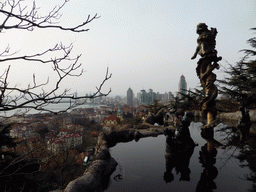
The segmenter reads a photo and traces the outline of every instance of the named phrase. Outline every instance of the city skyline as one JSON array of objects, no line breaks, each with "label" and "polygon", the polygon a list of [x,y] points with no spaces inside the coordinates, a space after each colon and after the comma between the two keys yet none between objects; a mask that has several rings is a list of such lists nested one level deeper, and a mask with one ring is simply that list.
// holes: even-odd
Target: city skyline
[{"label": "city skyline", "polygon": [[[115,96],[113,97],[118,96],[126,97],[127,99],[127,104],[131,102],[131,95],[133,95],[133,99],[136,99],[135,94],[136,93],[136,95],[141,95],[141,93],[142,91],[146,93],[147,91],[150,92],[154,92],[156,94],[167,94],[171,93],[172,95],[172,97],[177,96],[181,97],[180,96],[180,92],[184,94],[186,94],[188,89],[187,88],[187,83],[184,75],[181,75],[180,78],[178,85],[178,87],[177,91],[174,92],[169,90],[169,91],[167,90],[163,92],[155,91],[150,87],[146,89],[143,88],[138,91],[140,92],[135,92],[133,91],[132,87],[129,86],[129,87],[126,92],[126,93],[118,95],[113,95],[111,96]],[[139,96],[137,96],[138,101],[139,100],[140,100]]]},{"label": "city skyline", "polygon": [[[167,94],[171,92],[172,94],[176,96],[178,93],[178,91],[173,92],[169,90],[169,91],[167,90],[162,92],[156,91],[154,91],[154,89],[149,88],[145,89],[141,89],[139,92],[137,92],[133,91],[132,87],[129,87],[128,87],[126,91],[125,92],[125,93],[113,95],[113,94],[106,96],[109,97],[113,97],[120,96],[124,98],[125,97],[126,99],[127,95],[127,90],[130,88],[132,88],[130,89],[134,92],[133,93],[135,99],[137,97],[135,96],[141,92],[141,90],[146,90],[144,91],[151,90],[152,90],[156,93],[161,94]],[[92,92],[87,93],[79,92],[75,91],[77,92],[72,93],[78,96],[86,95],[88,96],[94,93]]]},{"label": "city skyline", "polygon": [[[59,24],[67,27],[77,25],[85,21],[89,15],[93,16],[97,14],[100,18],[94,20],[85,27],[91,30],[84,33],[73,33],[51,29],[36,29],[32,32],[24,30],[3,30],[1,34],[2,40],[1,53],[9,46],[11,54],[17,52],[16,56],[33,54],[37,52],[42,52],[53,47],[57,43],[61,43],[67,46],[73,43],[72,57],[82,54],[79,61],[86,72],[79,78],[67,78],[61,85],[61,89],[71,89],[71,94],[78,90],[84,93],[93,93],[104,79],[107,68],[113,77],[104,84],[102,92],[107,93],[111,87],[110,96],[119,95],[124,95],[130,86],[136,94],[142,89],[149,88],[161,93],[167,91],[176,92],[179,78],[183,73],[189,83],[188,90],[200,86],[200,82],[196,74],[196,69],[198,58],[191,60],[197,45],[196,27],[198,23],[206,23],[210,27],[217,28],[216,47],[218,53],[223,59],[220,63],[220,69],[215,71],[218,80],[224,78],[224,70],[228,67],[228,63],[234,64],[245,55],[239,51],[250,47],[246,41],[254,36],[250,28],[256,27],[256,0],[219,1],[209,0],[201,1],[197,0],[189,1],[172,0],[171,2],[166,0],[157,2],[149,0],[135,1],[125,0],[121,1],[113,0],[103,0],[87,1],[71,0],[61,11],[61,16]],[[12,87],[18,86],[24,88],[33,83],[33,73],[38,84],[46,83],[49,76],[49,89],[58,77],[55,76],[50,65],[46,65],[33,62],[26,63],[13,61],[11,65],[8,84]],[[62,0],[44,1],[35,2],[41,8],[37,10],[40,15],[46,15],[57,5],[63,4]],[[4,61],[2,68],[7,69],[10,63]],[[30,6],[28,2],[22,1],[25,5]]]}]

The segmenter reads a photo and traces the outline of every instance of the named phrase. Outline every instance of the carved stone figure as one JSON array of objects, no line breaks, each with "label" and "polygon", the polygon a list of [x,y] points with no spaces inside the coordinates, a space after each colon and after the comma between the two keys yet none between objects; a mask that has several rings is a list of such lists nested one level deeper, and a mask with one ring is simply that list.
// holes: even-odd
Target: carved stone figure
[{"label": "carved stone figure", "polygon": [[189,126],[191,121],[189,116],[188,116],[186,112],[185,115],[181,118],[180,122],[180,126],[179,126],[174,133],[173,131],[166,128],[164,131],[165,136],[166,134],[166,152],[167,154],[169,150],[173,152],[174,150],[179,151],[185,151],[192,147],[193,148],[194,148],[196,144],[195,143],[191,137],[189,129]]},{"label": "carved stone figure", "polygon": [[199,104],[200,109],[205,117],[207,117],[207,123],[210,124],[214,121],[217,113],[216,111],[215,104],[215,100],[218,94],[218,92],[217,87],[213,84],[216,80],[216,74],[212,73],[214,69],[219,69],[219,65],[220,64],[216,63],[222,59],[221,57],[217,57],[217,50],[215,50],[217,30],[216,28],[211,28],[211,30],[208,30],[207,24],[203,23],[199,23],[197,26],[197,32],[199,36],[197,40],[198,45],[194,54],[191,59],[195,59],[198,53],[201,57],[198,62],[197,69],[196,67],[197,76],[198,76],[203,87],[206,92],[206,96]]},{"label": "carved stone figure", "polygon": [[206,56],[210,54],[216,55],[217,54],[217,50],[216,52],[215,47],[216,43],[215,38],[217,34],[217,32],[216,28],[211,28],[211,30],[208,30],[207,25],[204,23],[199,23],[197,26],[197,34],[199,34],[199,36],[197,40],[198,45],[194,54],[191,59],[195,59],[198,53],[201,57],[202,57]]},{"label": "carved stone figure", "polygon": [[149,116],[145,119],[145,123],[147,123],[153,125],[156,123],[159,125],[163,125],[164,123],[164,116],[166,112],[165,112],[163,108],[159,110],[156,115],[149,113]]},{"label": "carved stone figure", "polygon": [[166,109],[165,108],[161,108],[155,115],[150,112],[147,118],[146,117],[144,121],[144,125],[145,125],[149,126],[157,124],[163,126],[179,126],[179,119],[177,118],[176,111],[178,111],[174,108],[170,108]]},{"label": "carved stone figure", "polygon": [[169,109],[168,107],[168,112],[165,114],[164,119],[164,125],[167,126],[171,125],[174,126],[179,126],[179,122],[180,122],[176,114],[176,110],[177,112],[176,108],[171,108]]}]

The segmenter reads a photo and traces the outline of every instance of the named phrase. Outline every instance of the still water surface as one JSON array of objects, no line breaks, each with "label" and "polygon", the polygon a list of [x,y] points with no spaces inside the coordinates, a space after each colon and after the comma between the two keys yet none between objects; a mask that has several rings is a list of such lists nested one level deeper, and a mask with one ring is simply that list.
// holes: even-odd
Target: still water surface
[{"label": "still water surface", "polygon": [[[214,176],[211,176],[199,160],[199,153],[206,142],[200,135],[202,123],[200,122],[191,122],[190,131],[192,139],[199,144],[195,148],[190,160],[189,166],[190,172],[189,177],[189,181],[180,181],[181,174],[176,172],[174,167],[172,173],[174,177],[173,181],[167,183],[164,179],[164,174],[166,170],[165,147],[166,138],[163,134],[157,137],[150,137],[141,139],[138,142],[132,141],[128,143],[119,143],[111,149],[111,155],[118,163],[117,169],[111,176],[107,192],[130,192],[155,191],[159,192],[164,191],[199,191],[199,185],[202,189],[206,184],[211,190],[204,189],[207,191],[222,191],[224,192],[249,191],[253,189],[253,182],[245,179],[253,173],[247,166],[248,162],[240,160],[235,157],[240,154],[241,149],[235,146],[223,147],[218,147],[217,150],[216,163],[214,163],[211,170],[215,170]],[[215,129],[214,138],[223,144],[227,144],[227,134],[222,132],[217,131],[227,125],[219,124]],[[208,177],[206,180],[204,176]]]}]

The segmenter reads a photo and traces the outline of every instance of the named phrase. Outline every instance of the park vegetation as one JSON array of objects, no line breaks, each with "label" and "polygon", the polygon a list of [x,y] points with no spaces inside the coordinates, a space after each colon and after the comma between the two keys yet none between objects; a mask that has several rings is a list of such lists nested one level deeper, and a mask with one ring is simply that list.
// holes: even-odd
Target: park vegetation
[{"label": "park vegetation", "polygon": [[[0,63],[4,66],[8,66],[0,73],[0,110],[1,114],[0,131],[0,187],[1,191],[37,191],[39,186],[45,188],[39,190],[46,190],[58,187],[62,187],[82,172],[79,154],[79,148],[64,151],[57,154],[48,151],[44,138],[48,131],[42,130],[38,132],[42,139],[27,142],[21,139],[15,139],[10,137],[10,130],[13,125],[9,114],[24,115],[30,110],[34,110],[40,113],[45,112],[49,112],[56,115],[60,113],[64,113],[77,105],[76,101],[81,99],[86,100],[108,95],[111,90],[105,93],[102,92],[102,88],[107,80],[112,77],[107,68],[106,74],[101,83],[92,95],[82,96],[77,97],[76,95],[70,93],[70,89],[62,86],[65,79],[80,77],[84,72],[82,65],[79,61],[81,54],[76,55],[72,54],[73,44],[66,45],[62,42],[58,42],[53,46],[51,45],[47,48],[38,49],[38,52],[26,52],[13,50],[9,45],[2,44],[0,51]],[[62,15],[61,11],[67,6],[69,0],[63,0],[63,3],[54,7],[47,13],[42,12],[35,2],[19,0],[8,0],[0,2],[0,33],[7,33],[11,30],[15,30],[17,38],[20,32],[26,31],[31,34],[34,30],[57,30],[62,33],[83,33],[88,31],[87,25],[100,17],[96,14],[93,16],[89,15],[85,17],[83,22],[73,26],[65,26],[59,25],[59,21]],[[48,67],[53,71],[48,74],[52,74],[55,78],[46,77],[44,82],[38,80],[36,75],[32,74],[30,83],[25,86],[13,81],[10,77],[14,66],[18,61],[20,69],[23,62],[32,65],[41,65]],[[69,106],[65,109],[61,111],[53,111],[47,106],[60,103],[63,100],[69,100]],[[16,74],[22,79],[22,73]],[[84,143],[83,147],[88,146],[88,143]],[[60,128],[55,126],[55,130]],[[83,140],[88,142],[88,139]]]},{"label": "park vegetation", "polygon": [[[241,107],[250,108],[255,108],[256,106],[256,57],[255,59],[256,53],[256,37],[252,37],[254,38],[251,38],[247,41],[252,48],[253,49],[244,49],[240,51],[244,53],[244,57],[234,65],[229,64],[228,68],[225,70],[225,74],[227,75],[224,80],[220,80],[221,85],[220,90],[222,94],[226,96],[226,99],[231,101],[232,102],[237,102],[239,103]],[[256,28],[252,28],[252,30],[256,30]]]}]

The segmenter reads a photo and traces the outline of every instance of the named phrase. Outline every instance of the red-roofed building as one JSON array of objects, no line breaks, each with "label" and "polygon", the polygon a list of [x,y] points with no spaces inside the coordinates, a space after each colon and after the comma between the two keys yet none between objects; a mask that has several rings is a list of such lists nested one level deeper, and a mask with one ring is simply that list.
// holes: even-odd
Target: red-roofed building
[{"label": "red-roofed building", "polygon": [[111,115],[112,116],[105,117],[102,121],[102,125],[108,127],[112,126],[116,126],[116,125],[120,124],[121,120],[119,117]]},{"label": "red-roofed building", "polygon": [[82,135],[81,135],[77,133],[73,133],[73,134],[62,135],[62,136],[57,138],[51,139],[48,142],[48,150],[53,151],[51,152],[58,153],[60,151],[65,151],[71,148],[73,148],[82,144]]}]

